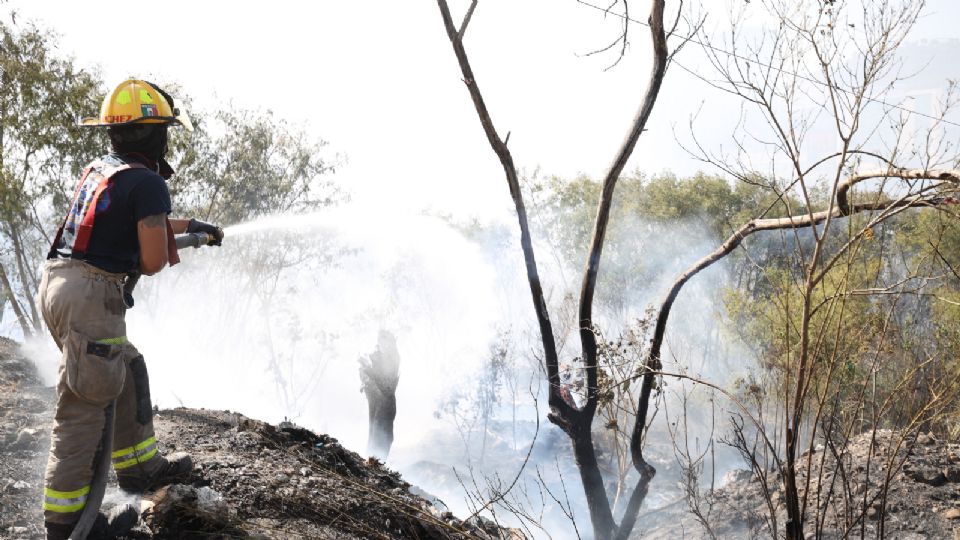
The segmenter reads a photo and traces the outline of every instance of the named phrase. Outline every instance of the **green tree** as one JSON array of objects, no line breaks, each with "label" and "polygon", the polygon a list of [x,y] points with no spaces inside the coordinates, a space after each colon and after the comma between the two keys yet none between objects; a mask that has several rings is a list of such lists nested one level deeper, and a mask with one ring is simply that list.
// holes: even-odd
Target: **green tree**
[{"label": "green tree", "polygon": [[83,166],[99,145],[97,138],[75,126],[77,118],[95,108],[100,92],[98,73],[76,67],[74,59],[56,54],[56,40],[52,34],[33,25],[13,26],[0,22],[0,167],[0,278],[5,298],[18,318],[23,335],[30,336],[42,326],[34,298],[38,286],[36,268],[50,244],[50,216],[67,205],[67,197]]},{"label": "green tree", "polygon": [[313,139],[302,130],[268,112],[258,112],[230,109],[218,111],[207,117],[199,115],[196,132],[190,133],[176,133],[172,142],[173,160],[179,168],[170,183],[171,191],[178,212],[197,216],[217,223],[232,224],[269,214],[311,211],[333,204],[342,198],[341,191],[327,178],[335,169],[336,161],[324,157],[325,141]]}]

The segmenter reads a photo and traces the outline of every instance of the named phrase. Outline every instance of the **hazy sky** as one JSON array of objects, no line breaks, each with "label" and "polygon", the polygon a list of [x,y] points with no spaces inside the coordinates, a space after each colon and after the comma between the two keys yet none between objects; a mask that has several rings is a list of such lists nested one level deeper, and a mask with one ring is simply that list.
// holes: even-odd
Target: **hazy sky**
[{"label": "hazy sky", "polygon": [[[17,9],[18,20],[33,19],[61,34],[62,52],[74,55],[82,65],[100,66],[109,85],[129,75],[179,83],[205,110],[230,102],[240,107],[271,109],[282,117],[305,123],[310,132],[330,142],[332,151],[348,155],[349,162],[339,175],[360,197],[415,209],[425,206],[453,213],[509,210],[509,201],[501,168],[487,144],[463,83],[434,1],[205,2],[174,0],[162,3],[163,12],[134,8],[132,3],[102,0],[70,1],[11,0],[0,9]],[[620,20],[572,0],[485,0],[480,2],[465,40],[478,81],[500,133],[512,132],[510,146],[518,166],[551,174],[601,176],[625,132],[641,96],[648,69],[649,40],[645,27],[633,25],[630,54],[616,69],[603,71],[615,58],[610,55],[586,57],[585,53],[604,46],[617,35]],[[668,77],[648,129],[628,167],[654,172],[669,169],[686,174],[700,168],[675,144],[674,130],[685,133],[688,119],[701,106],[715,115],[705,129],[708,140],[728,135],[736,105],[676,67]],[[933,0],[915,38],[957,38],[960,7],[950,0]],[[701,70],[692,46],[679,57],[679,62]],[[460,17],[468,1],[452,0],[455,19]],[[642,20],[647,2],[633,2],[633,13]]]}]

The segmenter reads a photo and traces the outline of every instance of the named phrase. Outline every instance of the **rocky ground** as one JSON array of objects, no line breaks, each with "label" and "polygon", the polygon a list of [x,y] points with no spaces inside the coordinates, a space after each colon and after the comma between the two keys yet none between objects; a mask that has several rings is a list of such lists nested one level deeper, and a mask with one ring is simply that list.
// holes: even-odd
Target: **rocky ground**
[{"label": "rocky ground", "polygon": [[20,356],[16,342],[0,338],[0,538],[42,538],[42,512],[39,507],[42,488],[41,483],[46,453],[49,447],[49,427],[52,420],[52,405],[56,398],[54,389],[42,387],[32,365]]},{"label": "rocky ground", "polygon": [[[866,433],[853,438],[846,452],[834,452],[818,447],[817,453],[802,455],[798,466],[800,486],[806,486],[809,471],[814,471],[808,486],[800,494],[809,493],[808,515],[804,530],[807,538],[837,539],[842,538],[884,538],[910,540],[933,539],[960,539],[960,445],[946,443],[929,434],[903,434],[880,429],[876,434]],[[685,538],[770,538],[771,508],[776,516],[777,530],[783,531],[786,516],[779,478],[771,472],[767,479],[769,497],[765,496],[764,484],[752,472],[743,470],[729,475],[728,482],[712,495],[704,494],[699,503],[700,512],[710,525],[710,531],[702,525],[685,500],[658,511],[647,512],[638,521],[636,538],[666,539]]]},{"label": "rocky ground", "polygon": [[[103,504],[131,503],[141,508],[141,522],[128,538],[238,538],[409,539],[489,539],[512,538],[515,533],[500,529],[480,517],[462,521],[429,500],[413,493],[423,493],[375,460],[366,460],[342,447],[335,439],[288,424],[274,426],[230,412],[179,409],[158,411],[155,420],[158,439],[166,452],[185,451],[193,454],[197,469],[190,480],[137,499],[111,487]],[[20,356],[15,342],[0,339],[0,539],[42,539],[41,479],[48,449],[54,391],[41,385],[30,363]]]}]

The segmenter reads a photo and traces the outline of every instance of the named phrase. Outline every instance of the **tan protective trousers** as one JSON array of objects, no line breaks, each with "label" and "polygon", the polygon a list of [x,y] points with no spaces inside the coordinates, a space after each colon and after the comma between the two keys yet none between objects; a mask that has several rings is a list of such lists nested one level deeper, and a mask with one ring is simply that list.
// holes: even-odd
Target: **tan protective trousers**
[{"label": "tan protective trousers", "polygon": [[78,260],[57,259],[46,262],[37,296],[44,319],[62,354],[59,370],[58,399],[46,473],[43,505],[46,521],[64,524],[76,523],[84,507],[92,484],[94,460],[104,428],[105,410],[112,400],[116,400],[115,430],[111,460],[118,476],[147,477],[160,465],[153,427],[148,378],[142,355],[127,341],[122,287],[125,275],[110,273]]}]

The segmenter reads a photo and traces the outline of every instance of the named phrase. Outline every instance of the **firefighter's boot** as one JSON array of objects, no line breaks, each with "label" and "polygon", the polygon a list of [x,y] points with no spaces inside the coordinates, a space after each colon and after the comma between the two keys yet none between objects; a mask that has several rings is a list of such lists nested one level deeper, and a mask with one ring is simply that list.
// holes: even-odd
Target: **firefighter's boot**
[{"label": "firefighter's boot", "polygon": [[192,457],[188,454],[180,452],[164,457],[155,458],[160,462],[150,475],[138,475],[118,474],[117,477],[120,488],[130,493],[142,493],[155,490],[160,487],[188,479],[193,469]]},{"label": "firefighter's boot", "polygon": [[[86,540],[101,540],[112,539],[128,532],[139,523],[139,514],[132,505],[123,505],[114,508],[108,513],[99,513],[88,535]],[[64,524],[45,522],[47,540],[68,540],[74,528],[74,524]]]},{"label": "firefighter's boot", "polygon": [[70,524],[71,525],[49,522],[45,522],[46,534],[46,540],[67,540],[74,529],[74,525]]},{"label": "firefighter's boot", "polygon": [[98,516],[86,540],[112,539],[125,534],[135,527],[139,521],[139,514],[133,505],[125,504],[114,508],[106,514],[101,512]]}]

